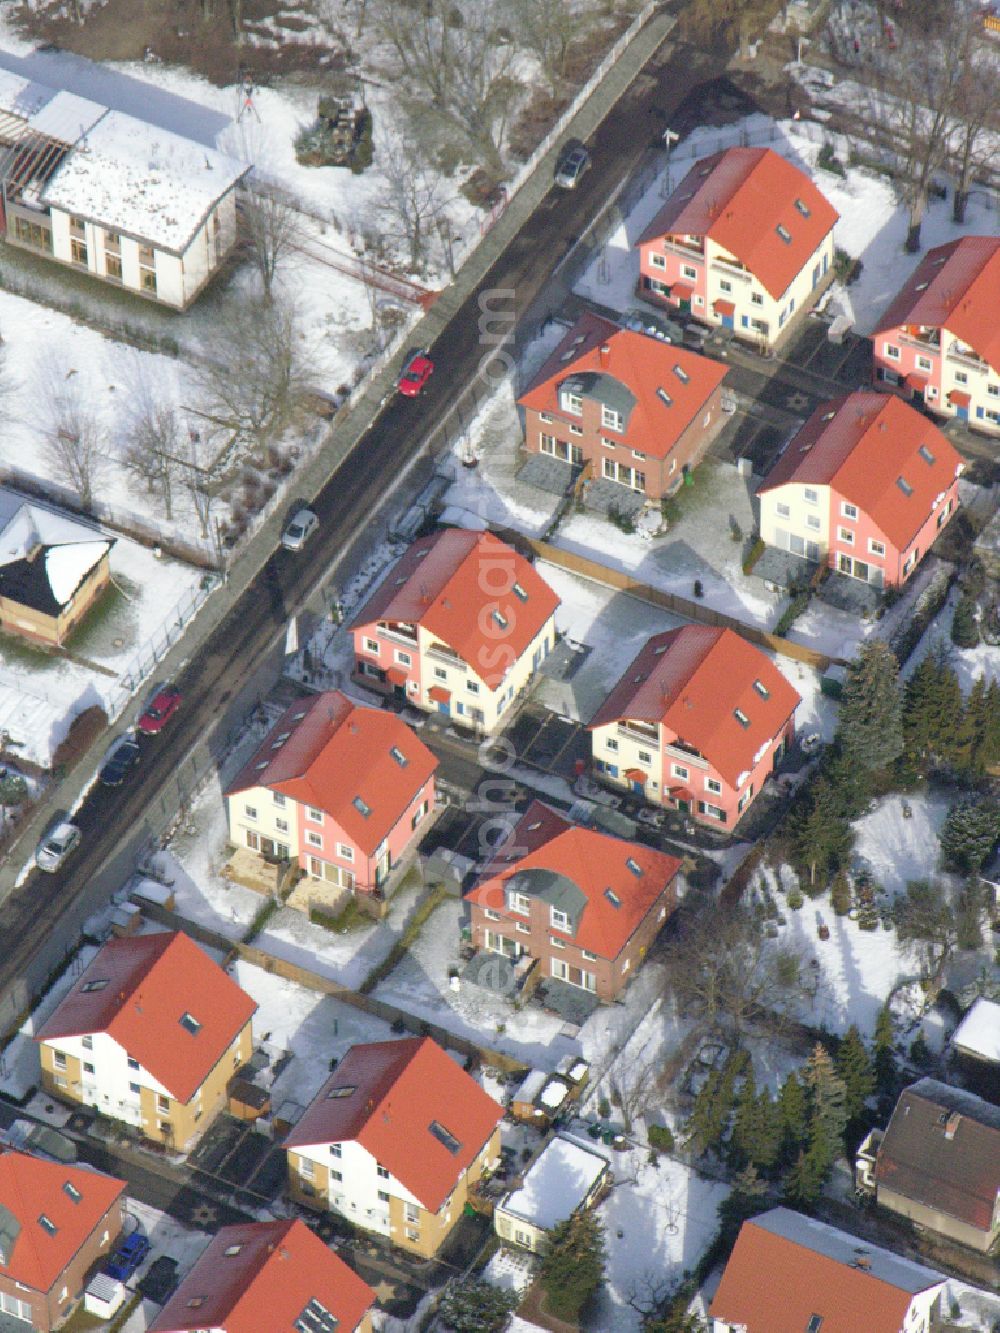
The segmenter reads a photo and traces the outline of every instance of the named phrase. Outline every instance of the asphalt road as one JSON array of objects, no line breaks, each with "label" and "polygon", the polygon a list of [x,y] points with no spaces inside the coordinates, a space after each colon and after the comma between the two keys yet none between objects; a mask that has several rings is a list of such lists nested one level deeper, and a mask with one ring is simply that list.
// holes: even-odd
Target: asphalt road
[{"label": "asphalt road", "polygon": [[480,294],[499,288],[513,292],[513,309],[519,318],[537,297],[558,261],[571,249],[605,199],[649,147],[659,143],[665,125],[681,113],[685,96],[721,73],[721,59],[668,42],[663,44],[590,141],[593,166],[572,194],[551,190],[485,279],[456,312],[432,349],[437,370],[420,400],[392,399],[383,409],[355,451],[312,502],[321,522],[321,533],[298,555],[278,550],[178,679],[185,703],[162,735],[143,741],[144,758],[126,787],[112,792],[95,786],[75,817],[84,834],[81,847],[58,875],[33,874],[0,906],[0,995],[5,998],[0,1020],[5,1027],[24,1008],[74,941],[86,916],[104,904],[112,887],[123,882],[133,868],[136,851],[164,822],[148,818],[151,805],[164,806],[185,790],[185,772],[196,748],[207,743],[219,757],[234,720],[227,713],[293,615],[367,523],[405,465],[420,452],[427,431],[453,408],[480,365]]}]

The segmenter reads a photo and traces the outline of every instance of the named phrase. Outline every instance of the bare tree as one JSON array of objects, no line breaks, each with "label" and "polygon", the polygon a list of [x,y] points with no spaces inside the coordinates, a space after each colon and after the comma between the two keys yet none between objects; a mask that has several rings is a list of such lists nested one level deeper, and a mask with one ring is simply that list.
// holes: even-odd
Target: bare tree
[{"label": "bare tree", "polygon": [[45,453],[50,464],[59,476],[77,493],[84,508],[90,508],[98,485],[107,465],[106,438],[100,419],[86,399],[79,379],[73,370],[64,376],[53,368],[42,372],[37,385],[37,398],[42,416]]},{"label": "bare tree", "polygon": [[378,157],[384,184],[376,205],[390,238],[409,247],[409,270],[418,271],[424,267],[429,244],[435,236],[438,223],[445,215],[447,200],[445,187],[438,173],[434,171],[416,140],[397,133],[390,133],[380,144]]},{"label": "bare tree", "polygon": [[936,10],[900,11],[895,20],[895,49],[881,48],[869,66],[869,117],[883,142],[890,144],[897,158],[899,190],[910,217],[905,249],[912,253],[920,249],[921,228],[933,176],[947,163],[965,48],[961,29]]},{"label": "bare tree", "polygon": [[538,60],[551,92],[556,92],[563,83],[570,43],[580,30],[580,18],[564,0],[509,0],[517,34],[523,44]]},{"label": "bare tree", "polygon": [[501,9],[491,0],[467,0],[459,7],[447,0],[424,0],[417,6],[402,5],[396,0],[373,0],[372,15],[379,37],[393,48],[404,76],[441,116],[481,154],[488,168],[498,175],[503,171],[501,146],[512,101],[520,86],[513,74],[515,51],[509,32],[500,21]]},{"label": "bare tree", "polygon": [[955,91],[954,108],[955,114],[949,145],[949,159],[954,178],[953,221],[963,225],[970,188],[977,172],[983,169],[995,157],[995,137],[990,131],[997,114],[997,79],[994,53],[983,25],[982,9],[970,0],[958,0],[953,20],[962,44],[961,68]]},{"label": "bare tree", "polygon": [[143,365],[137,357],[128,392],[129,407],[124,424],[125,435],[120,454],[122,465],[145,485],[148,494],[157,495],[162,502],[166,519],[172,519],[174,487],[183,466],[181,425],[176,407],[157,396]]},{"label": "bare tree", "polygon": [[761,921],[745,907],[721,909],[708,901],[697,910],[688,902],[668,950],[668,977],[682,1014],[695,1019],[704,1029],[738,1041],[752,1022],[780,1028],[796,1018],[804,1001],[814,999],[818,989],[818,973],[811,969],[797,950],[767,937]]},{"label": "bare tree", "polygon": [[233,441],[244,440],[262,463],[268,446],[301,418],[310,386],[310,366],[295,311],[290,304],[262,301],[235,304],[225,319],[226,335],[213,350],[216,355],[197,366],[195,376],[204,414],[217,430],[227,433]]},{"label": "bare tree", "polygon": [[299,248],[303,235],[300,215],[287,198],[275,190],[261,186],[247,190],[242,194],[240,214],[242,228],[261,282],[264,301],[270,302],[273,298],[273,288],[277,270],[290,253]]}]

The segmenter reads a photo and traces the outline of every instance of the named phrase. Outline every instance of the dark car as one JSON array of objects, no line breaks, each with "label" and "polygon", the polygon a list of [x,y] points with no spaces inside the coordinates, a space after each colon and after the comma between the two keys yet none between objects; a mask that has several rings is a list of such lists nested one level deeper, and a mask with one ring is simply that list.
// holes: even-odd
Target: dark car
[{"label": "dark car", "polygon": [[180,690],[172,684],[165,684],[158,687],[138,721],[138,728],[143,734],[151,735],[159,733],[174,714],[180,706],[182,696]]},{"label": "dark car", "polygon": [[434,364],[428,356],[426,351],[418,349],[410,353],[405,362],[398,381],[399,392],[405,396],[416,397],[421,393],[434,370]]},{"label": "dark car", "polygon": [[150,1252],[150,1243],[146,1235],[137,1230],[122,1239],[102,1270],[109,1276],[124,1283],[128,1281]]},{"label": "dark car", "polygon": [[137,742],[132,736],[122,736],[108,755],[99,773],[99,781],[106,786],[120,786],[129,772],[140,759],[141,751]]}]

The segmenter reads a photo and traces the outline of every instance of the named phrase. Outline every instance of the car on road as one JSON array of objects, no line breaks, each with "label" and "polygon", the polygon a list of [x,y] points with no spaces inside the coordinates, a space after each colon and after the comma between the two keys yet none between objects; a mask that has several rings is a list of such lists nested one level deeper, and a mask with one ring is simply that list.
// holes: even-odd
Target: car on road
[{"label": "car on road", "polygon": [[558,159],[554,174],[554,183],[562,189],[574,189],[591,164],[590,155],[586,148],[581,145],[574,145],[566,148]]},{"label": "car on road", "polygon": [[129,1280],[150,1252],[150,1241],[143,1232],[135,1230],[121,1240],[102,1270],[107,1276],[124,1283]]},{"label": "car on road", "polygon": [[45,835],[36,849],[35,862],[38,868],[48,873],[56,873],[81,841],[81,830],[70,822],[60,822]]},{"label": "car on road", "polygon": [[164,727],[180,706],[182,697],[180,690],[172,684],[166,683],[156,688],[138,722],[138,728],[143,734],[150,735],[158,734]]},{"label": "car on road", "polygon": [[302,506],[294,512],[285,527],[281,537],[281,545],[286,549],[293,552],[301,550],[310,537],[319,530],[319,521],[317,515],[306,506]]},{"label": "car on road", "polygon": [[126,734],[118,739],[107,755],[99,773],[99,781],[104,785],[113,787],[122,785],[126,776],[139,761],[141,754],[140,746],[134,736]]},{"label": "car on road", "polygon": [[416,397],[422,392],[434,370],[434,364],[424,349],[416,349],[409,354],[403,366],[398,382],[399,392],[405,396]]}]

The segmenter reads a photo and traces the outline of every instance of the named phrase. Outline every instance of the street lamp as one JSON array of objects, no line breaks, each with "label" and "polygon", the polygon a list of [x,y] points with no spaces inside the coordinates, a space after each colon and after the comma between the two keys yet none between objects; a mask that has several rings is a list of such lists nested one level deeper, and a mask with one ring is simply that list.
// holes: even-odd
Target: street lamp
[{"label": "street lamp", "polygon": [[668,128],[664,131],[663,140],[666,151],[666,171],[662,188],[662,193],[665,198],[670,192],[670,157],[672,145],[678,141],[680,137],[678,133],[673,131]]}]

